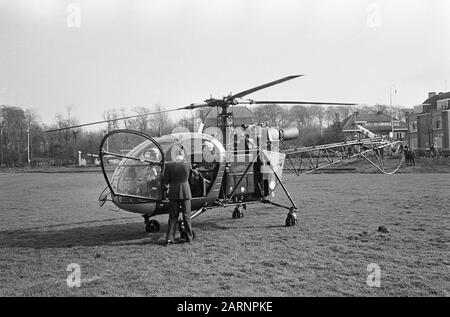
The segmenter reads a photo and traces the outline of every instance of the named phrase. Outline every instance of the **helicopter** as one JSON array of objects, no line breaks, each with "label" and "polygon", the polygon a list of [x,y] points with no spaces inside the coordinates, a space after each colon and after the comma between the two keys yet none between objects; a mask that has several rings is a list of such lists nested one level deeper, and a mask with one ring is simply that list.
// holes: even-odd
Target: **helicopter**
[{"label": "helicopter", "polygon": [[[356,105],[355,103],[300,101],[255,100],[242,98],[252,93],[300,77],[304,75],[292,75],[254,87],[235,94],[230,94],[220,99],[210,98],[200,103],[195,103],[179,108],[100,121],[46,131],[51,132],[174,111],[204,108],[217,109],[217,126],[205,128],[202,123],[197,131],[183,130],[157,137],[153,137],[139,131],[124,129],[110,131],[103,138],[100,144],[98,157],[107,186],[101,193],[98,200],[101,207],[109,200],[120,209],[143,215],[146,232],[156,232],[160,230],[160,223],[152,217],[169,213],[169,202],[163,177],[165,164],[173,160],[180,149],[184,151],[193,168],[198,172],[196,176],[189,179],[192,195],[191,203],[192,207],[191,221],[211,208],[234,206],[231,218],[238,219],[243,217],[248,204],[263,203],[283,208],[288,211],[284,224],[288,227],[298,224],[298,207],[286,187],[285,183],[298,176],[315,172],[335,164],[360,158],[364,158],[380,172],[386,174],[393,174],[401,167],[404,158],[402,141],[392,141],[383,137],[379,137],[355,122],[355,130],[365,137],[331,144],[287,149],[282,149],[281,143],[298,138],[299,134],[297,127],[280,128],[251,123],[239,126],[234,124],[233,107],[237,105],[279,104]],[[274,201],[278,188],[284,193],[289,201],[288,206]],[[178,221],[178,228],[181,235],[184,231],[183,221]],[[289,175],[283,179],[283,172]]]}]

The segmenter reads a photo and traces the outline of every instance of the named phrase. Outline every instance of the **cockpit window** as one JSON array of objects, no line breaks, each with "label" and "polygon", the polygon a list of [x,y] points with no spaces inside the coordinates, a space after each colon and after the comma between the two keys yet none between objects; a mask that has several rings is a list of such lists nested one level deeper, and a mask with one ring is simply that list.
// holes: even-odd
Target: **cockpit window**
[{"label": "cockpit window", "polygon": [[111,184],[115,193],[118,194],[136,196],[155,199],[160,199],[161,195],[161,165],[143,164],[138,161],[130,160],[128,159],[124,164],[118,167],[112,179],[112,183]]},{"label": "cockpit window", "polygon": [[159,200],[162,198],[162,167],[163,158],[162,154],[157,146],[149,140],[146,140],[127,153],[120,163],[111,179],[111,184],[113,191],[117,194],[142,197]]},{"label": "cockpit window", "polygon": [[139,158],[139,159],[147,162],[156,163],[161,163],[162,161],[162,155],[160,151],[156,145],[150,141],[145,141],[139,145],[134,149],[129,152],[128,152],[127,156],[135,158]]},{"label": "cockpit window", "polygon": [[[109,151],[105,151],[104,161],[108,164],[108,160],[115,159],[121,159],[112,177],[108,177],[113,193],[117,195],[124,195],[123,199],[129,199],[132,204],[140,199],[163,200],[163,163],[173,161],[181,148],[185,152],[187,160],[191,162],[193,169],[197,170],[197,179],[190,179],[191,190],[194,197],[205,196],[217,175],[220,159],[220,149],[212,141],[196,135],[171,135],[151,140],[143,136],[130,133],[117,133],[109,141]],[[124,149],[132,149],[127,151]]]}]

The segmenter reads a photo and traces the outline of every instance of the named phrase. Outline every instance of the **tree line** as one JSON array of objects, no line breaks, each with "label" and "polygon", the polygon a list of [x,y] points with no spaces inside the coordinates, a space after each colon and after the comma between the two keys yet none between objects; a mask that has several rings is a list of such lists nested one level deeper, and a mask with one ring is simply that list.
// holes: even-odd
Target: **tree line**
[{"label": "tree line", "polygon": [[[12,106],[0,106],[0,167],[41,166],[51,166],[74,165],[78,163],[78,152],[97,154],[99,145],[104,135],[109,131],[125,128],[142,132],[152,136],[158,136],[171,133],[175,127],[183,127],[193,131],[195,120],[200,118],[203,122],[209,109],[199,109],[177,120],[171,119],[168,113],[161,113],[123,120],[111,121],[94,131],[78,128],[49,133],[44,132],[50,129],[58,129],[78,125],[79,121],[71,115],[72,110],[71,106],[66,107],[66,112],[56,114],[51,124],[42,123],[36,110],[28,109]],[[367,112],[382,112],[389,113],[389,108],[383,105],[367,106],[318,106],[296,105],[289,107],[277,105],[262,105],[251,108],[257,123],[282,128],[290,126],[297,126],[300,131],[300,137],[283,145],[288,147],[308,146],[343,141],[341,121],[350,116],[354,111]],[[119,108],[103,111],[103,120],[113,120],[118,118],[133,115],[164,111],[163,107],[158,104],[151,108],[145,107],[135,107],[130,110]],[[408,109],[395,108],[393,115],[402,121]]]}]

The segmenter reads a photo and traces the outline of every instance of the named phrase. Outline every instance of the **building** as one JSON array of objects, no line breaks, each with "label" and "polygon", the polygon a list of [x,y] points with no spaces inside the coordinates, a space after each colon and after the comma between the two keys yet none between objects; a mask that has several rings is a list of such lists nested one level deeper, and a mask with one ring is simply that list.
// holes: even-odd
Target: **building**
[{"label": "building", "polygon": [[430,145],[434,143],[436,147],[445,151],[450,151],[450,92],[440,93],[430,92],[427,99],[421,104],[414,106],[413,112],[407,114],[408,134],[408,144],[414,149],[421,151],[425,151],[430,148]]},{"label": "building", "polygon": [[406,138],[408,129],[406,123],[401,121],[396,118],[391,118],[391,116],[381,112],[371,113],[363,113],[355,112],[343,121],[343,134],[346,140],[351,140],[357,138],[366,138],[367,136],[360,131],[357,127],[358,124],[378,136],[382,136],[389,137],[391,132],[394,131],[394,139],[399,140],[405,140]]}]

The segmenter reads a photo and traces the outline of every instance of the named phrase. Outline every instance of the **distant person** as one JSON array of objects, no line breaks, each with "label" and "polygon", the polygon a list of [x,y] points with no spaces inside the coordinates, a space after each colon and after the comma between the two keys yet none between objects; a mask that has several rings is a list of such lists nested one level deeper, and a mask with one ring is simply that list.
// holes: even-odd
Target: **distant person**
[{"label": "distant person", "polygon": [[415,166],[415,153],[412,148],[413,147],[409,148],[408,145],[405,145],[404,154],[405,156],[406,166]]},{"label": "distant person", "polygon": [[347,150],[347,158],[350,158],[353,154],[353,149],[350,145]]},{"label": "distant person", "polygon": [[415,153],[412,147],[409,150],[409,157],[410,163],[413,167],[414,166],[416,165],[415,154]]},{"label": "distant person", "polygon": [[430,147],[430,156],[433,157],[439,157],[439,152],[435,144],[436,143],[432,143]]},{"label": "distant person", "polygon": [[191,209],[191,200],[192,196],[189,184],[189,177],[192,172],[191,164],[185,161],[185,154],[181,148],[176,155],[175,160],[166,164],[164,175],[164,181],[169,187],[168,193],[169,205],[169,216],[166,240],[167,245],[175,243],[175,235],[179,213],[181,211],[183,215],[183,218],[185,234],[178,240],[180,243],[192,241],[194,237],[190,219]]}]

